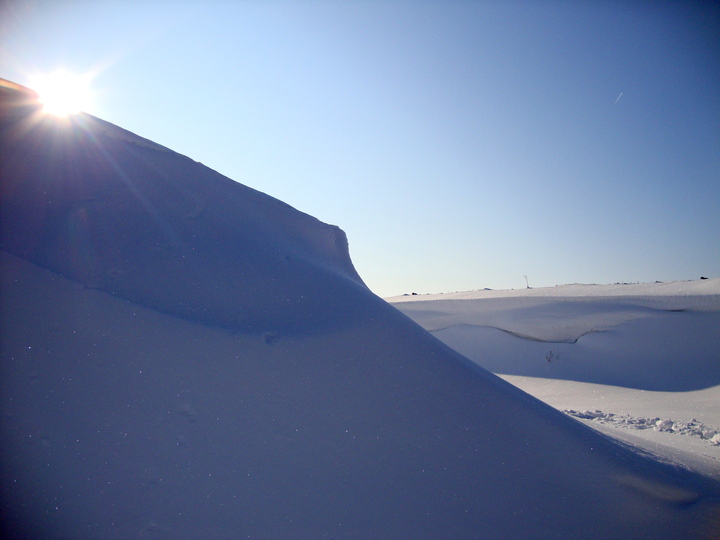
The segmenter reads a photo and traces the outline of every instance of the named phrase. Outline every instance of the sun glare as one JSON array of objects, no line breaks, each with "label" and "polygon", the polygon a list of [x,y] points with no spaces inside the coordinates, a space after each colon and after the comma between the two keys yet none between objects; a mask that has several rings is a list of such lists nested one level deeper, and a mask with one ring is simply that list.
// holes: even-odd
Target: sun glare
[{"label": "sun glare", "polygon": [[77,75],[60,70],[49,74],[39,75],[33,78],[29,86],[35,90],[43,107],[43,112],[58,116],[68,116],[79,112],[88,108],[91,103],[91,93],[89,88],[90,76],[86,75]]}]

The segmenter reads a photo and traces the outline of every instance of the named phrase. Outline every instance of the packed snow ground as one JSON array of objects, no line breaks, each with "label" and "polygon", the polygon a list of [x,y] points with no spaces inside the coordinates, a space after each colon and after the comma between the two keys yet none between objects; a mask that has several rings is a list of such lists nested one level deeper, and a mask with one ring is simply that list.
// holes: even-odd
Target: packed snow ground
[{"label": "packed snow ground", "polygon": [[388,299],[396,307],[459,352],[536,397],[594,427],[654,453],[681,462],[718,478],[720,474],[720,278],[666,283],[598,285],[569,285],[546,288],[497,291],[489,290],[434,295],[407,295]]}]

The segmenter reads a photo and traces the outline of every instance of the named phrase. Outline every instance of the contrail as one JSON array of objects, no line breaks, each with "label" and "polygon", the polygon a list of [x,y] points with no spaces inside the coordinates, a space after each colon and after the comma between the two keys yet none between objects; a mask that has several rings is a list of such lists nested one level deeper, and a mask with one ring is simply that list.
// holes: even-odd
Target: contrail
[{"label": "contrail", "polygon": [[618,96],[613,105],[613,107],[615,106],[623,94],[623,92],[621,92]]}]

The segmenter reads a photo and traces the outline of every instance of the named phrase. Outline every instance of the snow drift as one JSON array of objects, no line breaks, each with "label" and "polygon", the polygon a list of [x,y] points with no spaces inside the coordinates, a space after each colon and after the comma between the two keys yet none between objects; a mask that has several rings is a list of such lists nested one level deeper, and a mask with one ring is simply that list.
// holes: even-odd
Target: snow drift
[{"label": "snow drift", "polygon": [[68,122],[42,117],[22,89],[2,90],[1,278],[1,510],[5,537],[142,538],[376,538],[711,537],[720,525],[720,486],[712,480],[668,463],[659,463],[592,430],[518,390],[453,351],[368,290],[353,269],[342,232],[168,150],[85,114]]},{"label": "snow drift", "polygon": [[[347,298],[366,292],[350,261],[344,233],[261,193],[241,185],[189,159],[88,115],[80,115],[64,121],[40,116],[4,127],[2,243],[3,249],[85,285],[175,315],[242,331],[294,331],[319,330],[319,323],[335,326],[352,322],[356,312],[346,309]],[[318,311],[333,310],[333,318],[319,317]]]}]

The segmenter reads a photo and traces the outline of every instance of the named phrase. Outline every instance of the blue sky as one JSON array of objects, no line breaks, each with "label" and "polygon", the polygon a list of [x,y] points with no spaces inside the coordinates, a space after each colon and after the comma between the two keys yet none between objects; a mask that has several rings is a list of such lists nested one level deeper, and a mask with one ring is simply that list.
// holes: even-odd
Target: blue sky
[{"label": "blue sky", "polygon": [[525,287],[525,274],[531,286],[692,279],[720,276],[720,10],[710,3],[511,1],[344,1],[23,1],[5,1],[0,9],[0,76],[27,85],[32,75],[62,68],[75,73],[93,73],[94,102],[87,111],[186,155],[242,183],[269,194],[346,231],[354,264],[367,284],[379,295]]}]

